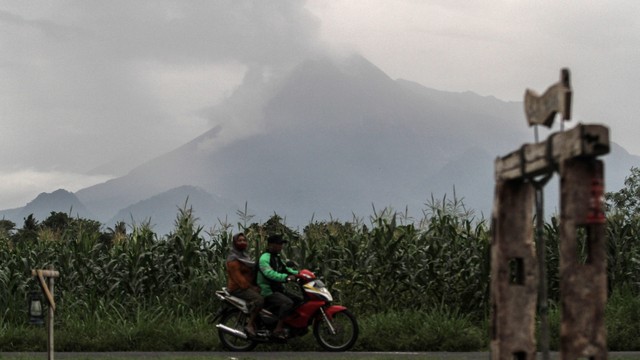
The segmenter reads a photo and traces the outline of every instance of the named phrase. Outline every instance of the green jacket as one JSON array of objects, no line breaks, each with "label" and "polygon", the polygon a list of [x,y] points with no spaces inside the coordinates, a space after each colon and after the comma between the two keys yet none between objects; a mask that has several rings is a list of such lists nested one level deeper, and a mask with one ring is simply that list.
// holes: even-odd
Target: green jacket
[{"label": "green jacket", "polygon": [[299,272],[287,267],[279,254],[273,254],[266,252],[260,256],[259,263],[259,270],[257,276],[257,283],[261,290],[261,295],[264,297],[268,296],[276,292],[284,292],[283,282],[284,284],[288,275],[295,274]]}]

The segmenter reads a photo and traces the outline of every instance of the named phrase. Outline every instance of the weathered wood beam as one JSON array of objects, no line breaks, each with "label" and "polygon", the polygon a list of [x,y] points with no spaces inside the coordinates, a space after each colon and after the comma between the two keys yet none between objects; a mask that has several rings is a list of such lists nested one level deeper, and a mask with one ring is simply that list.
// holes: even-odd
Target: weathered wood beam
[{"label": "weathered wood beam", "polygon": [[55,278],[59,277],[59,272],[55,270],[47,270],[33,269],[32,272],[32,276],[38,276],[38,273],[40,273],[45,277],[51,277]]},{"label": "weathered wood beam", "polygon": [[606,154],[610,152],[609,131],[607,127],[599,124],[579,124],[568,131],[552,133],[545,142],[533,144],[526,144],[520,149],[495,160],[495,179],[504,181],[517,179],[534,177],[550,173],[556,169],[563,160],[576,157],[594,157]]},{"label": "weathered wood beam", "polygon": [[[53,283],[53,279],[59,277],[59,272],[54,270],[49,270],[33,269],[31,274],[35,276],[39,279],[42,289],[46,296],[51,309],[55,310],[56,306],[52,291]],[[44,278],[44,277],[49,278],[49,285]],[[50,284],[51,290],[49,287]]]},{"label": "weathered wood beam", "polygon": [[561,208],[559,261],[561,325],[560,332],[560,359],[584,359],[603,360],[607,359],[607,350],[605,316],[605,310],[607,299],[607,254],[606,225],[604,221],[591,221],[589,213],[594,206],[598,206],[600,211],[604,210],[599,200],[594,200],[602,195],[594,191],[594,178],[601,182],[604,176],[603,162],[599,160],[567,159],[562,166],[561,183],[566,185],[561,186]]},{"label": "weathered wood beam", "polygon": [[493,211],[491,255],[491,298],[492,312],[490,354],[490,360],[535,359],[536,354],[535,333],[536,318],[535,313],[538,287],[539,281],[535,248],[533,237],[533,207],[529,205],[534,201],[534,187],[530,182],[522,181],[497,182],[495,189],[495,206]]}]

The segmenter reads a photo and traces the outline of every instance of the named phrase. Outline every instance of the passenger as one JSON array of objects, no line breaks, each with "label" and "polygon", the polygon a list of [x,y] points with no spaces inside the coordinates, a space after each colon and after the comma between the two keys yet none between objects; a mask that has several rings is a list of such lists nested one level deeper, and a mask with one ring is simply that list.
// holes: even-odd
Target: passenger
[{"label": "passenger", "polygon": [[260,293],[260,288],[254,284],[256,265],[255,261],[252,261],[247,252],[248,243],[244,233],[239,233],[233,236],[232,248],[226,260],[226,266],[228,277],[227,288],[230,294],[246,301],[250,314],[249,320],[245,330],[246,334],[252,337],[256,337],[256,331],[255,320],[257,315],[263,307],[264,300]]}]

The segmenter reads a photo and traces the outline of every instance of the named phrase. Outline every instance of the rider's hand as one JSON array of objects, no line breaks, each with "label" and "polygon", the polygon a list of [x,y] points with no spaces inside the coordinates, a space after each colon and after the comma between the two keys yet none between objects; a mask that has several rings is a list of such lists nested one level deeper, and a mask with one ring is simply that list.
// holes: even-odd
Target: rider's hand
[{"label": "rider's hand", "polygon": [[295,275],[288,275],[286,278],[286,282],[296,281],[294,280],[296,279]]}]

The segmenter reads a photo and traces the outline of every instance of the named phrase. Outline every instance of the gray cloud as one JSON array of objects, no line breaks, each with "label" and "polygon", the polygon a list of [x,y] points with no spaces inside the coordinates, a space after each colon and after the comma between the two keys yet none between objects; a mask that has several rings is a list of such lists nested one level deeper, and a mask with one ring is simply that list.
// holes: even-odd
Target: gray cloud
[{"label": "gray cloud", "polygon": [[[586,122],[603,122],[612,126],[612,138],[634,153],[640,153],[638,142],[640,105],[636,100],[640,74],[635,68],[640,61],[640,24],[637,20],[640,3],[632,0],[616,0],[604,2],[514,1],[471,2],[463,0],[418,1],[354,0],[261,1],[255,0],[186,1],[170,0],[59,1],[40,3],[0,0],[0,115],[3,125],[0,152],[0,179],[33,179],[31,199],[40,191],[53,191],[47,172],[65,179],[117,160],[121,167],[131,166],[176,147],[219,125],[219,136],[202,146],[212,150],[220,139],[228,141],[260,130],[260,108],[252,109],[255,116],[237,117],[244,99],[264,96],[268,80],[312,52],[324,52],[327,46],[359,52],[393,78],[408,79],[436,89],[452,91],[471,91],[508,100],[520,100],[527,86],[539,92],[558,79],[560,67],[568,66],[572,70],[575,93],[574,119]],[[254,81],[256,86],[246,93],[233,92],[240,83]],[[215,106],[234,94],[221,108]],[[23,205],[12,200],[8,206]]]},{"label": "gray cloud", "polygon": [[[35,179],[47,179],[46,172],[82,173],[119,158],[122,166],[131,166],[181,145],[216,125],[202,115],[202,109],[209,108],[230,94],[248,68],[262,68],[274,71],[288,67],[319,46],[317,35],[319,21],[304,8],[305,3],[300,1],[281,1],[271,2],[240,0],[214,1],[61,1],[37,6],[24,2],[0,2],[0,79],[0,113],[3,123],[3,142],[0,154],[0,170],[7,179],[18,173]],[[54,191],[46,186],[38,191]]]},{"label": "gray cloud", "polygon": [[[640,154],[640,143],[635,139],[640,131],[640,122],[635,120],[640,112],[640,104],[635,99],[640,82],[640,73],[635,69],[640,61],[640,25],[636,19],[640,9],[640,3],[630,0],[571,2],[544,0],[531,2],[523,1],[399,1],[390,6],[383,0],[336,0],[329,2],[311,0],[310,5],[323,21],[322,38],[336,43],[351,44],[393,78],[408,79],[437,89],[462,92],[470,90],[483,95],[492,95],[505,100],[521,101],[526,87],[541,92],[558,79],[561,67],[570,67],[574,92],[574,121],[605,123],[611,127],[612,139],[634,153]],[[525,124],[524,118],[514,120]]]},{"label": "gray cloud", "polygon": [[[278,67],[296,60],[317,45],[315,34],[318,22],[296,1],[262,2],[233,0],[189,2],[165,1],[70,1],[57,3],[45,13],[33,13],[29,5],[13,10],[0,10],[1,41],[4,49],[1,58],[3,117],[14,125],[4,134],[15,140],[6,146],[12,151],[4,151],[1,159],[4,166],[25,161],[40,167],[55,163],[77,170],[91,168],[91,163],[101,160],[77,150],[96,147],[108,150],[111,155],[122,155],[128,152],[145,152],[148,157],[169,146],[176,146],[203,130],[207,124],[202,123],[191,131],[176,129],[190,126],[169,110],[157,98],[158,82],[153,79],[169,71],[199,71],[203,77],[209,75],[212,66],[226,66],[230,63]],[[202,78],[211,90],[228,91],[229,82]],[[169,90],[183,80],[176,78],[174,82],[163,83]],[[208,105],[216,100],[213,93]],[[144,150],[135,143],[145,143]],[[174,94],[178,97],[189,94]]]}]

